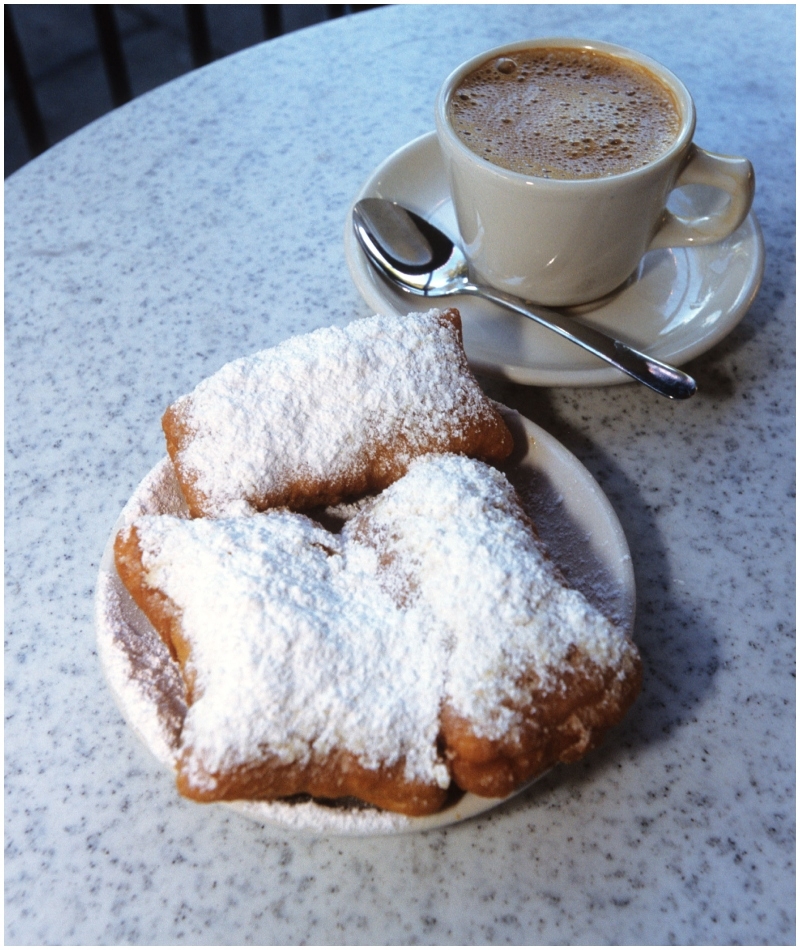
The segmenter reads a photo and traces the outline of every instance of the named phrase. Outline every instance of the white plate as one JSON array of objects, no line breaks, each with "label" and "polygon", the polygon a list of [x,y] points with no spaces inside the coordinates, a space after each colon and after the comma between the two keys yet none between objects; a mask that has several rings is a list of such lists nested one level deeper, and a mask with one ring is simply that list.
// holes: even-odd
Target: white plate
[{"label": "white plate", "polygon": [[[731,237],[711,246],[651,251],[644,257],[636,273],[622,289],[592,305],[573,309],[585,321],[666,362],[679,366],[709,349],[727,335],[746,313],[760,285],[764,263],[763,237],[753,213]],[[447,298],[463,315],[465,349],[473,367],[525,384],[553,386],[605,385],[631,381],[629,377],[559,336],[491,303],[465,296]],[[382,197],[396,201],[425,217],[456,239],[458,230],[436,133],[428,133],[395,152],[376,169],[355,198]],[[346,260],[356,286],[374,312],[402,314],[415,310],[428,310],[434,300],[409,295],[388,285],[370,266],[355,238],[349,213],[344,233]],[[708,209],[718,197],[718,191],[693,185],[673,192],[669,206],[675,213],[694,215]]]},{"label": "white plate", "polygon": [[[551,555],[571,585],[582,591],[590,601],[631,635],[635,608],[635,587],[629,549],[617,517],[602,491],[584,466],[555,439],[518,414],[500,406],[515,437],[516,448],[507,470]],[[114,564],[113,540],[123,525],[143,514],[170,514],[189,517],[169,460],[165,458],[146,476],[124,508],[112,532],[102,558],[96,594],[95,615],[99,654],[109,686],[125,719],[161,763],[173,769],[185,707],[180,674],[159,637],[121,583]],[[366,835],[403,833],[446,826],[491,809],[506,799],[489,799],[467,794],[438,814],[413,819],[372,808],[336,808],[309,802],[232,802],[225,805],[261,822],[326,834]]]}]

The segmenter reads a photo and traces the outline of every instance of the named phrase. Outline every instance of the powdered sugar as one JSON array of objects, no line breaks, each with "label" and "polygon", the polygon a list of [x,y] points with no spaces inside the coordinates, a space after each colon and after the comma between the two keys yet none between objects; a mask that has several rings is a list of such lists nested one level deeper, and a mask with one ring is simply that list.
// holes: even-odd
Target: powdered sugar
[{"label": "powdered sugar", "polygon": [[469,371],[456,328],[436,310],[400,318],[375,317],[356,321],[344,328],[330,327],[290,339],[274,348],[228,363],[172,407],[192,437],[174,459],[204,499],[203,513],[216,517],[246,513],[247,505],[264,498],[281,498],[298,481],[337,485],[360,481],[389,451],[395,464],[403,465],[424,450],[443,449],[478,419],[492,414],[487,400]]},{"label": "powdered sugar", "polygon": [[[182,742],[194,750],[193,760],[204,772],[221,771],[260,757],[267,749],[286,764],[308,762],[312,748],[319,757],[338,749],[351,750],[368,769],[405,760],[406,775],[447,787],[450,778],[437,753],[438,716],[443,670],[437,646],[417,613],[403,614],[375,582],[377,555],[372,549],[357,549],[347,558],[342,541],[303,516],[275,510],[252,518],[190,521],[168,518],[144,518],[136,521],[149,585],[164,591],[181,608],[183,629],[192,646],[192,672],[196,674],[195,698],[184,723]],[[201,771],[188,773],[198,783]]]},{"label": "powdered sugar", "polygon": [[240,801],[232,804],[236,810],[252,818],[278,822],[287,827],[316,832],[327,832],[341,834],[373,835],[393,833],[407,829],[412,823],[409,818],[401,814],[385,811],[372,807],[357,806],[341,807],[323,805],[311,800],[286,802]]},{"label": "powdered sugar", "polygon": [[144,515],[168,512],[178,517],[189,518],[189,513],[186,503],[174,474],[174,469],[170,459],[166,456],[148,473],[121,512],[119,528],[129,525],[138,518]]},{"label": "powdered sugar", "polygon": [[379,496],[371,507],[348,524],[344,533],[374,532],[395,576],[406,577],[416,604],[429,616],[432,628],[439,630],[448,654],[444,699],[462,716],[471,722],[476,733],[499,739],[512,726],[516,715],[507,704],[520,699],[518,681],[522,674],[537,676],[540,688],[548,690],[574,645],[599,666],[617,666],[632,647],[622,631],[591,606],[581,592],[565,587],[531,529],[512,487],[501,473],[484,464],[452,455],[430,456],[414,463],[406,476]]},{"label": "powdered sugar", "polygon": [[310,756],[345,748],[370,769],[404,760],[406,777],[447,787],[450,777],[437,749],[441,703],[447,702],[482,734],[498,738],[510,728],[520,675],[533,672],[545,689],[574,644],[599,664],[617,663],[628,645],[624,636],[575,591],[564,589],[535,539],[505,477],[487,465],[458,456],[427,456],[412,463],[408,474],[369,503],[336,536],[302,515],[279,510],[241,519],[187,521],[168,517],[146,517],[136,520],[148,583],[166,593],[182,612],[182,627],[191,645],[195,695],[184,725],[181,744],[193,750],[194,780],[262,757],[267,750],[285,763],[306,763]]},{"label": "powdered sugar", "polygon": [[167,648],[149,624],[143,622],[142,616],[122,586],[115,572],[101,570],[98,579],[95,606],[99,653],[107,680],[129,722],[141,735],[145,743],[159,760],[170,767],[174,766],[181,728],[186,711],[183,683],[177,665],[172,662]]},{"label": "powdered sugar", "polygon": [[[159,761],[170,768],[175,767],[179,746],[179,735],[187,707],[182,703],[183,687],[178,668],[155,631],[143,619],[123,588],[116,573],[101,569],[97,584],[95,606],[99,653],[107,681],[128,722]],[[232,802],[232,807],[251,818],[307,831],[365,835],[395,833],[410,826],[408,817],[363,805],[326,805],[311,801],[277,801]],[[147,488],[164,482],[158,473],[153,473],[156,477],[148,480]],[[143,497],[153,497],[149,490]]]}]

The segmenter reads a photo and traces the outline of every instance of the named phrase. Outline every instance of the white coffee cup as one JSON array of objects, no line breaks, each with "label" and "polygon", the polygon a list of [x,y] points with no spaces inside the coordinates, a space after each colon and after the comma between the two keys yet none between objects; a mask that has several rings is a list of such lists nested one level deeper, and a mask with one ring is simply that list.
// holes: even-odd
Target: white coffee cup
[{"label": "white coffee cup", "polygon": [[[461,237],[475,279],[516,296],[545,305],[566,306],[589,302],[612,292],[632,274],[647,251],[656,248],[709,244],[723,239],[739,227],[749,213],[755,186],[753,167],[747,159],[710,153],[693,144],[696,116],[693,100],[683,83],[667,69],[646,56],[613,44],[579,39],[549,38],[523,41],[492,49],[462,64],[445,80],[436,102],[436,129],[446,166]],[[648,165],[599,178],[561,179],[530,176],[492,164],[463,144],[448,117],[448,102],[464,78],[490,59],[520,50],[541,47],[595,50],[648,70],[670,89],[679,108],[680,129],[671,146]],[[679,217],[666,208],[670,192],[676,187],[699,183],[723,190],[730,200],[718,211],[696,218]]]}]

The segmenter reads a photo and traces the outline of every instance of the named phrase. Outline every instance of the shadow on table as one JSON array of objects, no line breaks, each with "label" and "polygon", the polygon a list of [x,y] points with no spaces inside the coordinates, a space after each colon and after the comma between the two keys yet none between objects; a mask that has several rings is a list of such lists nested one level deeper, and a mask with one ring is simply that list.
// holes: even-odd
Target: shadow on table
[{"label": "shadow on table", "polygon": [[[672,732],[697,715],[696,710],[711,689],[720,661],[713,620],[700,604],[688,603],[682,593],[672,586],[669,555],[658,529],[656,515],[643,498],[639,489],[600,447],[557,415],[548,390],[483,380],[489,394],[533,420],[577,455],[594,474],[602,470],[602,488],[615,499],[624,498],[624,505],[614,505],[631,550],[637,586],[637,613],[633,637],[642,655],[644,670],[643,690],[627,719],[609,735],[608,741],[581,764],[555,769],[554,777],[572,773],[572,780],[588,767],[589,772],[602,765],[610,757],[619,758],[619,745],[631,750],[668,740]],[[542,793],[540,789],[560,780],[548,777],[520,797],[523,802]]]}]

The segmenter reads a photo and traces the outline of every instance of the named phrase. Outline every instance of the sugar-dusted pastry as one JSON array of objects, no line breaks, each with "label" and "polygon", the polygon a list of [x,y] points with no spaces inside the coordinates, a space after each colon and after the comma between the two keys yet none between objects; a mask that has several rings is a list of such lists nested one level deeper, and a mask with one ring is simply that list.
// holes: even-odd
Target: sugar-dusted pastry
[{"label": "sugar-dusted pastry", "polygon": [[417,816],[441,809],[450,782],[483,796],[502,796],[559,761],[570,761],[597,745],[606,730],[620,720],[640,689],[640,662],[634,645],[578,592],[568,589],[550,564],[506,477],[485,463],[453,455],[429,455],[411,462],[407,475],[366,503],[337,535],[303,515],[283,510],[239,518],[186,520],[167,516],[141,516],[119,534],[114,548],[119,576],[177,658],[186,687],[188,710],[181,734],[177,777],[180,792],[197,800],[268,799],[304,792],[327,799],[350,795],[393,811]]},{"label": "sugar-dusted pastry", "polygon": [[304,791],[325,798],[355,796],[388,809],[418,816],[440,809],[451,779],[437,746],[444,657],[419,616],[402,612],[376,582],[377,557],[373,549],[348,552],[342,540],[300,514],[272,510],[262,515],[232,519],[141,518],[116,540],[116,563],[122,580],[178,659],[187,689],[188,712],[182,729],[177,788],[184,794],[200,801],[280,797]]},{"label": "sugar-dusted pastry", "polygon": [[502,797],[558,762],[574,761],[599,744],[606,730],[621,720],[641,688],[641,664],[636,646],[576,590],[569,588],[544,551],[516,493],[503,474],[486,465],[448,455],[416,461],[406,477],[381,494],[346,526],[344,534],[372,544],[379,553],[383,583],[406,609],[422,608],[442,641],[448,662],[442,702],[441,737],[453,778],[460,788],[483,796]]},{"label": "sugar-dusted pastry", "polygon": [[397,317],[375,317],[289,339],[275,347],[229,363],[167,409],[163,421],[167,447],[192,515],[219,517],[252,509],[286,506],[300,511],[385,487],[402,475],[412,459],[427,452],[458,452],[489,461],[502,461],[512,451],[512,438],[498,412],[482,392],[468,366],[461,339],[461,320],[456,309]]}]

